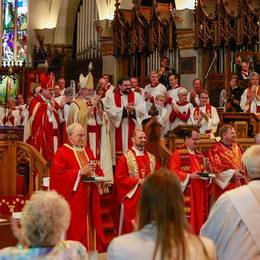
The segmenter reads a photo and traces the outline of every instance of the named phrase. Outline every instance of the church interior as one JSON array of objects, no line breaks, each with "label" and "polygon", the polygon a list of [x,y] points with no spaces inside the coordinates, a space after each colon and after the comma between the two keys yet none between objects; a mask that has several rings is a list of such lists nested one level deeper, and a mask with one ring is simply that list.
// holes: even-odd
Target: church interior
[{"label": "church interior", "polygon": [[[241,160],[243,152],[256,144],[260,144],[260,23],[260,0],[82,0],[0,0],[0,33],[1,37],[0,66],[0,259],[16,259],[12,258],[1,258],[1,248],[16,246],[19,239],[12,228],[12,219],[20,219],[24,206],[34,192],[55,190],[65,198],[71,209],[71,220],[66,239],[82,242],[89,254],[89,259],[129,259],[108,257],[106,252],[110,242],[119,235],[130,233],[134,227],[122,224],[127,214],[131,221],[135,218],[143,181],[148,175],[161,167],[167,168],[176,174],[183,188],[185,214],[194,234],[199,235],[200,231],[218,197],[225,191],[233,189],[245,183],[246,169]],[[79,207],[86,208],[83,218],[88,234],[86,240],[77,237],[70,229],[80,230],[82,218],[73,216]],[[200,185],[191,177],[193,173],[197,175],[202,172]],[[201,198],[193,198],[196,189],[203,194]],[[224,145],[223,150],[218,150],[215,145],[220,143]],[[88,203],[78,197],[88,195]],[[85,138],[84,148],[80,140],[84,134]],[[225,175],[222,180],[217,179],[224,171]],[[198,170],[192,170],[196,164],[200,165]],[[199,201],[202,197],[205,202],[202,206]],[[67,259],[88,259],[72,257]],[[88,176],[93,169],[94,175]],[[74,199],[78,196],[77,206]]]}]

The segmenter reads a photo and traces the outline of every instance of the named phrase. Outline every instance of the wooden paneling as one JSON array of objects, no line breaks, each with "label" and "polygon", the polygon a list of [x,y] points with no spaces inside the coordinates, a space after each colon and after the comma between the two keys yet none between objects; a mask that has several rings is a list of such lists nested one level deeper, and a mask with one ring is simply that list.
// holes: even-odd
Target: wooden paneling
[{"label": "wooden paneling", "polygon": [[16,183],[17,165],[20,163],[27,163],[29,168],[29,186],[28,188],[29,192],[28,196],[35,190],[41,189],[42,185],[42,178],[48,176],[48,168],[47,163],[40,153],[36,149],[30,145],[16,140],[0,140],[0,167],[1,171],[0,178],[0,196],[16,196]]}]

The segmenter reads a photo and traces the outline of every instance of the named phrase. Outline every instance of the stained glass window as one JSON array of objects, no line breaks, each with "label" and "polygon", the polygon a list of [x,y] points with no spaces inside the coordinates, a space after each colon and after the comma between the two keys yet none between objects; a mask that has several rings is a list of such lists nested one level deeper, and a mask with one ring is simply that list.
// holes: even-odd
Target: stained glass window
[{"label": "stained glass window", "polygon": [[2,12],[2,60],[3,64],[20,64],[26,60],[26,54],[27,44],[26,46],[27,38],[27,29],[28,7],[28,0],[1,0]]}]

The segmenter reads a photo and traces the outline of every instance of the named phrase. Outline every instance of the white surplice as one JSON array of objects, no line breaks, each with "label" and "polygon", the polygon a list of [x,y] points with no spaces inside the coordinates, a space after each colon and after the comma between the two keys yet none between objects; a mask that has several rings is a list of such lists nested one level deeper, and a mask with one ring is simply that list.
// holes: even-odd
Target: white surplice
[{"label": "white surplice", "polygon": [[[115,128],[122,126],[122,140],[123,152],[126,152],[128,149],[128,139],[131,138],[128,134],[128,117],[122,118],[123,111],[123,107],[128,105],[128,95],[122,94],[121,97],[121,107],[117,107],[115,103],[115,93],[110,91],[106,97],[106,101],[104,105],[110,122],[110,132],[109,130],[112,158],[113,165],[117,164],[116,163],[115,149],[116,133]],[[135,98],[134,96],[134,106],[136,114],[136,119],[133,119],[136,128],[142,128],[142,122],[146,114],[146,104],[140,94],[134,91]]]},{"label": "white surplice", "polygon": [[[260,181],[250,181],[247,187],[243,186],[225,193],[217,200],[211,211],[208,219],[201,229],[201,235],[208,237],[216,244],[218,256],[218,259],[223,260],[235,259],[238,260],[253,260],[260,259],[260,233],[259,229],[260,211],[260,206],[253,195],[244,193],[245,188],[249,187],[249,189],[255,191],[254,194],[257,195],[257,199],[260,200]],[[247,220],[243,221],[243,217],[236,206],[242,207],[244,212],[249,212],[246,215]],[[237,206],[233,202],[238,201]],[[250,223],[250,226],[249,226],[244,223]],[[253,227],[253,233],[252,230],[252,225]]]},{"label": "white surplice", "polygon": [[[208,119],[208,122],[204,117],[200,123],[198,123],[198,120],[194,118],[194,113],[196,109],[196,106],[191,112],[191,119],[194,125],[200,125],[200,133],[205,135],[206,131],[210,130],[210,134],[213,135],[217,130],[218,125],[220,121],[218,114],[218,113],[215,107],[211,106],[211,115]],[[207,114],[206,107],[207,106],[200,106],[199,110],[205,114]]]}]

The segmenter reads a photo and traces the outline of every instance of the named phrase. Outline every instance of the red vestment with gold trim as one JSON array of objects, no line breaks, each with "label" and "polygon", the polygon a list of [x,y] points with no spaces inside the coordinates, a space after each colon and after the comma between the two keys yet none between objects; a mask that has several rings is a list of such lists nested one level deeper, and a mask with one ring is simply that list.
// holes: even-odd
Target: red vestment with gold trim
[{"label": "red vestment with gold trim", "polygon": [[[243,153],[243,149],[242,148],[239,144],[235,143],[230,146],[226,146],[225,144],[220,141],[219,143],[213,144],[209,150],[208,155],[209,160],[212,171],[212,172],[216,174],[216,175],[229,169],[238,170],[242,173],[245,174],[245,172],[241,159]],[[233,189],[242,185],[245,184],[244,180],[242,179],[238,179],[234,177],[232,177],[232,178],[229,182],[228,186],[224,189],[221,189],[218,185],[214,184],[212,187],[212,194],[216,200],[220,195],[226,191]]]},{"label": "red vestment with gold trim", "polygon": [[[130,149],[127,153],[123,154],[119,159],[117,163],[115,177],[114,187],[113,191],[113,195],[116,205],[123,205],[123,211],[121,215],[122,221],[121,234],[130,233],[133,229],[132,220],[135,219],[141,190],[141,186],[138,182],[140,178],[144,178],[154,171],[160,167],[156,161],[155,156],[145,151],[143,155],[137,157],[134,150]],[[118,223],[114,224],[118,227]],[[118,222],[117,218],[116,222]]]},{"label": "red vestment with gold trim", "polygon": [[[50,188],[55,190],[67,200],[70,206],[71,212],[71,220],[69,228],[67,231],[66,239],[79,241],[89,250],[94,250],[96,242],[93,233],[96,232],[97,248],[102,247],[104,242],[104,237],[101,222],[100,196],[98,192],[98,188],[96,184],[83,182],[81,177],[79,184],[76,191],[73,191],[74,186],[77,179],[80,168],[82,168],[87,164],[89,160],[96,160],[91,150],[87,147],[83,148],[79,151],[75,150],[72,146],[65,144],[55,153],[52,163],[50,174]],[[103,176],[103,173],[99,166],[97,166],[96,175]]]}]

